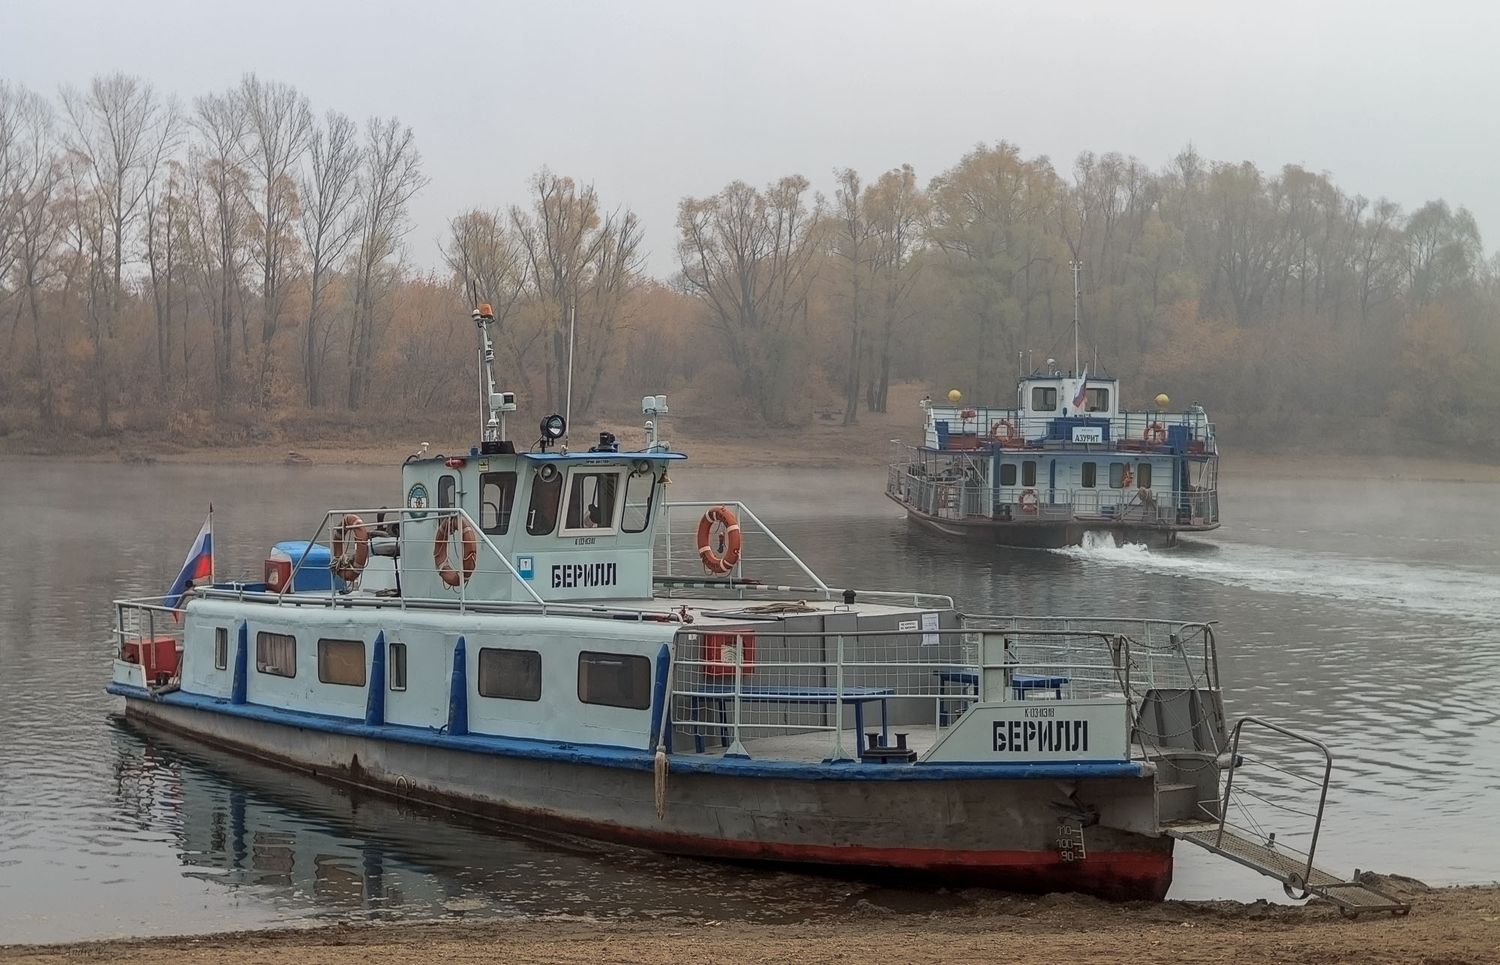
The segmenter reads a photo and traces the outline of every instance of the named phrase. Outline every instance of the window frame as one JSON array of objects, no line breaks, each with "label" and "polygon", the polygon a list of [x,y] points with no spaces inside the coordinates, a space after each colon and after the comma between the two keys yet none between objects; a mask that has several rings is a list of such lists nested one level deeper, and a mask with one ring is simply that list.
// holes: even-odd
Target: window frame
[{"label": "window frame", "polygon": [[[554,466],[550,467],[558,474],[553,481],[545,481],[541,479],[541,473],[548,465],[537,466],[533,471],[528,497],[526,520],[526,532],[528,536],[539,537],[549,536],[557,532],[561,517],[561,506],[565,491],[565,475]],[[538,495],[547,490],[556,490],[551,505],[551,518],[549,526],[544,530],[534,528],[538,509]]]},{"label": "window frame", "polygon": [[1135,482],[1138,489],[1151,489],[1153,476],[1152,469],[1153,464],[1148,461],[1137,463],[1135,478]]},{"label": "window frame", "polygon": [[[1034,385],[1032,389],[1031,402],[1031,412],[1054,412],[1058,411],[1059,390],[1057,386]],[[1040,396],[1046,397],[1044,394],[1050,394],[1050,405],[1039,405],[1037,401]]]},{"label": "window frame", "polygon": [[1080,464],[1081,468],[1080,473],[1080,487],[1091,489],[1097,488],[1097,462],[1091,461],[1085,461]]},{"label": "window frame", "polygon": [[[318,682],[322,684],[363,688],[368,685],[369,678],[368,653],[365,641],[345,638],[319,638],[316,645]],[[336,648],[345,648],[357,645],[360,656],[360,678],[358,682],[347,680],[330,679],[325,670],[325,654],[332,652]]]},{"label": "window frame", "polygon": [[1125,488],[1124,483],[1124,472],[1129,463],[1121,462],[1111,462],[1109,472],[1109,488],[1119,490]]},{"label": "window frame", "polygon": [[[577,695],[580,703],[593,706],[605,706],[631,710],[650,710],[653,701],[651,667],[651,659],[646,655],[584,650],[579,652],[577,667]],[[638,683],[637,677],[644,681],[643,698],[637,701],[623,702],[628,698],[606,699],[587,696],[584,690],[585,675],[584,670],[586,661],[591,667],[605,664],[609,661],[618,661],[622,667],[644,668],[641,676],[631,669],[631,685]]]},{"label": "window frame", "polygon": [[[401,641],[387,641],[387,687],[392,692],[405,692],[408,686],[407,677],[407,645]],[[400,680],[397,684],[398,668]]]},{"label": "window frame", "polygon": [[[540,651],[506,647],[481,647],[476,658],[475,689],[479,696],[488,699],[513,700],[532,702],[540,701],[543,688],[541,658]],[[523,655],[535,672],[522,675],[522,679],[534,679],[535,685],[534,693],[530,691],[522,692],[488,693],[484,690],[486,654]],[[512,676],[505,674],[500,674],[502,682],[508,681]]]},{"label": "window frame", "polygon": [[1085,401],[1083,409],[1084,413],[1109,412],[1109,396],[1110,390],[1108,386],[1100,386],[1096,387],[1086,386],[1085,391]]},{"label": "window frame", "polygon": [[[497,470],[479,474],[479,519],[481,531],[488,535],[507,535],[514,513],[515,499],[519,486],[519,474],[514,470]],[[500,501],[495,501],[498,517],[494,526],[486,527],[485,522],[487,487],[495,485],[504,497],[503,506]],[[498,477],[509,477],[509,490],[506,494],[504,485],[490,481]]]},{"label": "window frame", "polygon": [[[656,490],[658,482],[654,467],[643,473],[631,472],[626,475],[619,503],[620,516],[618,523],[620,532],[632,534],[644,532],[650,528]],[[626,518],[631,506],[630,497],[632,480],[650,479],[644,506],[644,514],[639,528],[632,528],[626,524]]]},{"label": "window frame", "polygon": [[[625,472],[618,468],[578,467],[568,471],[559,516],[558,536],[574,538],[581,536],[615,535],[619,531],[621,502],[624,488],[620,481]],[[589,477],[614,477],[614,484],[609,526],[588,526],[568,527],[567,523],[572,507],[574,495],[574,481]],[[586,507],[580,511],[580,524],[585,519]],[[578,495],[583,496],[581,484]]]},{"label": "window frame", "polygon": [[436,507],[441,509],[458,507],[458,475],[450,473],[439,474],[436,486]]},{"label": "window frame", "polygon": [[[1020,475],[1019,464],[1012,462],[1002,462],[1000,466],[999,483],[1000,487],[1012,487],[1016,486]],[[1007,470],[1009,477],[1007,480]]]},{"label": "window frame", "polygon": [[1021,464],[1021,487],[1034,489],[1037,485],[1036,481],[1037,477],[1037,460],[1024,460]]},{"label": "window frame", "polygon": [[[297,675],[297,639],[295,634],[283,633],[267,630],[259,630],[256,635],[256,649],[255,660],[257,673],[289,679],[294,679]],[[290,673],[268,668],[268,662],[262,659],[263,647],[281,643],[283,641],[288,641],[290,645]]]},{"label": "window frame", "polygon": [[221,671],[228,669],[228,628],[215,626],[214,631],[214,668]]}]

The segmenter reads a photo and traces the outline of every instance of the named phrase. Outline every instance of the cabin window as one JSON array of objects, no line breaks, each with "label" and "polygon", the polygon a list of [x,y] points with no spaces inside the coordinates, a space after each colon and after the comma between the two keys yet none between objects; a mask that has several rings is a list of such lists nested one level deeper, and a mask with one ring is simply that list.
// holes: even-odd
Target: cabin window
[{"label": "cabin window", "polygon": [[481,508],[480,527],[487,535],[503,535],[508,532],[516,488],[517,474],[513,471],[483,473],[480,478]]},{"label": "cabin window", "polygon": [[215,627],[215,638],[214,665],[216,670],[226,670],[228,665],[228,629],[223,627]]},{"label": "cabin window", "polygon": [[543,536],[551,534],[556,527],[558,510],[562,489],[562,476],[555,466],[545,465],[537,469],[532,480],[531,495],[527,516],[527,533],[533,536]]},{"label": "cabin window", "polygon": [[454,508],[457,504],[456,494],[457,490],[457,476],[450,474],[446,474],[439,477],[437,489],[437,508]]},{"label": "cabin window", "polygon": [[261,673],[289,677],[296,677],[296,641],[293,635],[262,631],[257,633],[256,642],[256,670]]},{"label": "cabin window", "polygon": [[1037,462],[1033,460],[1029,460],[1022,463],[1022,487],[1034,487],[1036,483]]},{"label": "cabin window", "polygon": [[1084,488],[1096,488],[1097,464],[1093,462],[1085,462],[1081,464],[1081,472],[1080,485]]},{"label": "cabin window", "polygon": [[619,474],[612,472],[604,473],[575,471],[571,474],[565,521],[563,530],[612,530],[615,525],[616,498],[619,486]]},{"label": "cabin window", "polygon": [[1125,477],[1127,470],[1127,466],[1125,463],[1115,462],[1110,464],[1110,487],[1116,489],[1124,488],[1126,484]]},{"label": "cabin window", "polygon": [[390,642],[388,646],[388,668],[387,672],[389,689],[393,691],[405,691],[407,687],[407,655],[406,644],[399,642]]},{"label": "cabin window", "polygon": [[1109,408],[1109,389],[1104,387],[1097,388],[1091,387],[1086,389],[1085,406],[1085,412],[1107,412]]},{"label": "cabin window", "polygon": [[644,656],[583,651],[579,656],[578,671],[578,697],[582,703],[646,710],[651,705],[650,660]]},{"label": "cabin window", "polygon": [[541,661],[539,651],[493,648],[480,648],[478,662],[478,693],[485,697],[532,701],[539,701],[541,694]]},{"label": "cabin window", "polygon": [[1057,406],[1058,391],[1056,387],[1049,387],[1037,386],[1032,389],[1032,410],[1037,411],[1043,411],[1050,412],[1056,410]]},{"label": "cabin window", "polygon": [[356,640],[320,639],[318,643],[318,678],[321,683],[363,687],[367,680],[364,642]]},{"label": "cabin window", "polygon": [[1136,483],[1139,488],[1146,489],[1151,488],[1152,482],[1152,464],[1148,462],[1142,462],[1137,465]]},{"label": "cabin window", "polygon": [[1000,477],[999,482],[1001,486],[1015,486],[1019,469],[1015,463],[1003,463],[1000,467]]},{"label": "cabin window", "polygon": [[649,523],[656,480],[654,470],[649,469],[645,472],[632,473],[626,478],[624,504],[622,512],[621,529],[628,533],[638,533],[644,531]]}]

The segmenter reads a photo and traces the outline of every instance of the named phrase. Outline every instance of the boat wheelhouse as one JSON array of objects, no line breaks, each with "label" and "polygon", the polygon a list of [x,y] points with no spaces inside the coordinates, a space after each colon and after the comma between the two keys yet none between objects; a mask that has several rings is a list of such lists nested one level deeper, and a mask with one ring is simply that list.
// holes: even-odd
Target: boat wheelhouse
[{"label": "boat wheelhouse", "polygon": [[[261,582],[208,581],[180,599],[119,600],[118,647],[108,691],[124,699],[127,716],[241,753],[357,786],[522,825],[694,856],[925,875],[943,884],[975,882],[1023,890],[1075,890],[1116,898],[1163,898],[1171,880],[1173,841],[1187,840],[1232,856],[1260,846],[1227,823],[1230,784],[1243,755],[1224,715],[1213,626],[1146,620],[1070,620],[961,614],[944,594],[840,589],[821,580],[742,502],[668,502],[668,471],[685,457],[656,438],[665,399],[646,398],[647,438],[635,452],[605,433],[588,452],[565,451],[563,419],[549,416],[530,451],[505,438],[504,419],[515,403],[490,380],[489,415],[480,443],[457,455],[417,455],[402,466],[399,507],[331,509],[307,540],[271,542]],[[1304,857],[1261,868],[1298,888],[1310,880],[1316,830]],[[1384,900],[1345,885],[1347,902]],[[488,351],[488,313],[475,312]]]},{"label": "boat wheelhouse", "polygon": [[1118,541],[1171,545],[1180,533],[1209,531],[1218,527],[1218,448],[1213,425],[1200,405],[1172,413],[1166,396],[1158,396],[1154,408],[1142,411],[1123,410],[1116,378],[1049,371],[1019,379],[1015,407],[968,406],[954,391],[947,406],[924,399],[924,438],[918,447],[895,443],[887,481],[887,495],[905,508],[912,524],[949,536],[1023,547],[1048,548],[1080,544],[1089,533],[1109,534]]}]

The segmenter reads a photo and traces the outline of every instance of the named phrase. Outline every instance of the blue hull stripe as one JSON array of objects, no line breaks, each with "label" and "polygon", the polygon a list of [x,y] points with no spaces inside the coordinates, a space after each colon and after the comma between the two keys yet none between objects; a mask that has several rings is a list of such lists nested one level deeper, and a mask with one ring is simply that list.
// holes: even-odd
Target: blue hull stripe
[{"label": "blue hull stripe", "polygon": [[[370,726],[361,720],[268,707],[251,703],[235,704],[221,698],[178,692],[157,696],[142,688],[112,682],[105,687],[108,693],[144,702],[344,736],[388,741],[496,756],[645,771],[653,770],[653,752],[649,750],[486,735],[455,735],[428,728],[399,725]],[[673,774],[697,774],[750,778],[776,778],[806,780],[905,781],[914,780],[1056,780],[1145,777],[1146,770],[1140,763],[1131,761],[894,765],[850,762],[814,763],[673,755],[670,762]]]}]

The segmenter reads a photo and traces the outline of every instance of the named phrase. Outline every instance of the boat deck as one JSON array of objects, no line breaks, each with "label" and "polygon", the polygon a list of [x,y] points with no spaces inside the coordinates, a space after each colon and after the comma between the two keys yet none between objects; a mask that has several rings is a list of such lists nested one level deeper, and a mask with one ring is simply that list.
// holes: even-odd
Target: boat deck
[{"label": "boat deck", "polygon": [[[835,758],[835,734],[833,729],[744,739],[741,746],[752,759],[759,759],[819,763],[837,759],[857,760],[861,742],[860,733],[851,727],[839,731],[837,736],[841,757]],[[908,748],[916,752],[919,758],[934,746],[942,734],[951,728],[936,729],[930,724],[891,724],[888,729],[887,745],[895,745],[897,733],[906,735]],[[701,725],[702,750],[696,750],[692,742],[686,747],[674,747],[674,754],[696,753],[712,757],[724,756],[731,748],[722,743],[717,728],[710,725]],[[875,721],[866,721],[865,734],[881,732],[877,713]]]}]

